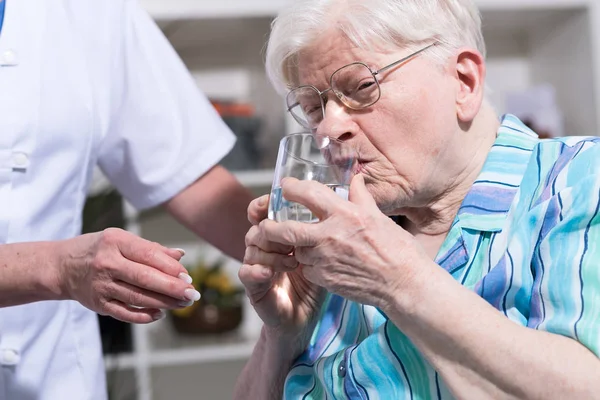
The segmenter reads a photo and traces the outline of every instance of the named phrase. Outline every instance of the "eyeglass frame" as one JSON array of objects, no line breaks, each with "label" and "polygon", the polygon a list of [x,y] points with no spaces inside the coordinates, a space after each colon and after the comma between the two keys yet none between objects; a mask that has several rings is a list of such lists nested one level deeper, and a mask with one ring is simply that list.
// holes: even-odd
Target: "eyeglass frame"
[{"label": "eyeglass frame", "polygon": [[[345,107],[354,110],[360,110],[365,109],[375,104],[381,97],[381,89],[379,80],[377,77],[380,73],[396,66],[410,60],[426,50],[440,43],[436,41],[428,45],[398,60],[375,71],[374,71],[364,62],[358,61],[347,64],[337,69],[330,75],[328,88],[322,91],[312,85],[300,85],[290,90],[286,96],[286,105],[287,105],[289,96],[296,90],[304,88],[310,88],[314,90],[318,93],[321,105],[322,115],[323,120],[325,117],[325,104],[323,95],[331,91],[332,91]],[[373,77],[378,89],[378,97],[372,102],[370,104],[359,107],[353,107],[345,103],[342,98],[346,96],[342,93],[337,92],[332,88],[333,76],[342,69],[353,65],[361,65],[367,68]],[[309,121],[301,122],[292,110],[295,107],[301,105],[297,102],[291,106],[287,106],[287,110],[297,122],[305,128],[310,129],[316,129],[305,125]]]}]

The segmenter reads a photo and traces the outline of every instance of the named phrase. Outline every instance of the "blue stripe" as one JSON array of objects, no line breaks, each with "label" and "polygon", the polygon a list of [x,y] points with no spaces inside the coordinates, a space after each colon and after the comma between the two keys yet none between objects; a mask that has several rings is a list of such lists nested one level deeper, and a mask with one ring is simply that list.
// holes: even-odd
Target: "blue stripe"
[{"label": "blue stripe", "polygon": [[296,363],[295,362],[294,367],[304,367],[311,368],[315,365],[314,364],[302,363]]},{"label": "blue stripe", "polygon": [[362,311],[363,321],[364,319],[365,324],[365,328],[367,336],[371,334],[369,331],[369,325],[365,311],[365,305],[361,305]]},{"label": "blue stripe", "polygon": [[489,246],[488,251],[488,274],[491,270],[491,257],[493,246],[494,241],[496,237],[496,233],[492,233],[490,236]]},{"label": "blue stripe", "polygon": [[[539,187],[542,180],[541,175],[541,155],[540,157],[541,149],[540,151],[538,147],[538,151],[536,153],[537,176],[537,184],[534,186]],[[534,196],[532,196],[529,206],[529,209],[533,208],[534,202],[538,199]]]},{"label": "blue stripe", "polygon": [[531,150],[531,149],[519,147],[520,146],[512,145],[498,144],[494,144],[493,147],[510,148],[520,150],[526,152],[530,152]]},{"label": "blue stripe", "polygon": [[0,32],[2,31],[3,21],[4,21],[5,7],[5,0],[0,0]]},{"label": "blue stripe", "polygon": [[307,398],[316,388],[317,378],[313,379],[313,385],[309,391],[301,398],[304,400],[308,399]]},{"label": "blue stripe", "polygon": [[[496,235],[495,233],[490,237],[490,241],[488,249],[488,274],[489,274],[492,268],[491,263],[491,255],[493,247],[493,245],[494,239]],[[482,279],[481,284],[481,298],[485,299],[485,285],[486,281]]]},{"label": "blue stripe", "polygon": [[409,392],[411,400],[412,398],[413,400],[413,392],[409,377],[408,376],[407,372],[403,363],[398,355],[394,350],[391,344],[391,342],[389,336],[388,329],[389,321],[387,321],[386,324],[384,331],[385,333],[385,337],[388,347],[400,365],[403,374],[408,385]]},{"label": "blue stripe", "polygon": [[[492,250],[494,242],[494,238],[492,236],[490,239],[490,247],[488,247],[488,275],[492,269]],[[481,279],[481,298],[485,300],[485,279]]]},{"label": "blue stripe", "polygon": [[563,215],[562,212],[563,208],[562,197],[560,193],[559,192],[557,197],[559,202],[560,210],[559,215],[559,219],[562,223],[563,219]]},{"label": "blue stripe", "polygon": [[[541,323],[545,321],[546,314],[545,311],[545,302],[544,298],[542,294],[542,284],[545,273],[545,268],[543,258],[539,247],[541,243],[542,238],[540,234],[536,243],[535,249],[537,249],[535,253],[539,261],[540,270],[541,274],[539,278],[539,290],[538,290],[541,308],[542,314],[540,320],[534,329],[538,329]],[[533,278],[537,280],[537,277]]]},{"label": "blue stripe", "polygon": [[[553,196],[556,195],[556,181],[557,177],[554,177],[553,181],[552,182],[552,194]],[[565,148],[565,144],[561,142],[561,143],[560,153],[561,157],[564,152]],[[562,216],[562,203],[560,203],[560,198],[559,201],[561,211],[560,212]],[[555,166],[557,164],[553,164],[552,168],[552,172],[554,172]]]},{"label": "blue stripe", "polygon": [[441,400],[441,394],[439,382],[439,376],[436,370],[435,375],[435,380],[437,396],[438,400]]},{"label": "blue stripe", "polygon": [[[477,257],[473,256],[471,262],[463,276],[461,283],[463,285],[467,278],[471,269],[476,258]],[[475,252],[473,253],[474,255],[478,254],[480,248],[484,238],[484,235],[480,235]]]},{"label": "blue stripe", "polygon": [[[588,249],[589,231],[595,219],[598,215],[600,207],[600,201],[596,201],[596,208],[594,214],[587,225],[586,230],[584,236],[584,249],[580,260],[579,267],[579,277],[581,286],[580,295],[582,305],[580,314],[578,319],[574,326],[574,330],[576,339],[579,340],[579,336],[577,327],[583,316],[584,312],[584,305],[583,290],[584,284],[582,275],[583,263],[584,258]],[[600,199],[600,192],[599,197]]]},{"label": "blue stripe", "polygon": [[474,205],[463,205],[461,208],[461,210],[468,209],[474,209],[486,212],[487,213],[497,213],[508,212],[508,209],[504,209],[496,210],[483,207]]},{"label": "blue stripe", "polygon": [[504,127],[505,129],[520,133],[521,134],[526,133],[522,130],[520,130],[513,127],[507,125],[503,125],[503,129]]},{"label": "blue stripe", "polygon": [[[333,385],[335,384],[334,377],[334,368],[336,364],[335,362],[336,358],[334,358],[333,361],[332,366],[330,369],[330,375],[331,381]],[[327,394],[327,388],[323,388],[325,389],[325,393]],[[324,369],[326,365],[326,362],[324,364]],[[335,393],[333,393],[334,399],[335,397]],[[344,362],[343,358],[342,360],[342,364]],[[326,361],[329,361],[328,358]],[[327,398],[327,395],[326,396]]]},{"label": "blue stripe", "polygon": [[460,251],[463,246],[462,247],[462,243],[458,242],[457,242],[454,247],[450,253],[446,255],[446,257],[438,263],[440,266],[444,265],[446,261],[458,251]]},{"label": "blue stripe", "polygon": [[503,186],[513,188],[519,188],[519,185],[515,185],[504,182],[488,180],[478,180],[474,182],[476,183],[475,184],[483,183],[486,184],[491,184]]},{"label": "blue stripe", "polygon": [[354,372],[354,368],[352,366],[350,361],[352,356],[352,354],[356,349],[358,347],[354,347],[350,352],[348,356],[348,360],[349,360],[347,364],[348,368],[351,370],[351,374],[353,379],[352,382],[356,384],[358,386],[359,390],[357,390],[357,394],[359,395],[361,399],[364,399],[369,400],[370,398],[366,389],[359,382],[356,377]]},{"label": "blue stripe", "polygon": [[329,348],[334,341],[338,336],[343,326],[344,318],[345,313],[348,303],[349,302],[345,301],[341,297],[337,296],[332,296],[332,301],[333,301],[335,297],[339,297],[342,301],[344,301],[343,306],[341,312],[340,322],[338,326],[334,335],[332,335],[331,339],[329,342],[322,351],[321,354],[322,354],[326,353]]},{"label": "blue stripe", "polygon": [[[344,316],[346,307],[348,303],[349,302],[344,302],[344,304],[341,312],[341,316],[340,323],[336,331],[335,335],[332,336],[331,340],[325,348],[322,353],[324,354],[326,352],[333,342],[338,336],[341,329],[343,325]],[[313,391],[316,389],[316,383],[317,379],[315,377],[315,382],[313,386],[310,390],[311,391],[307,392],[303,398],[304,399]],[[332,375],[332,383],[333,381],[333,368],[331,369]],[[319,359],[317,359],[314,364],[315,366]]]},{"label": "blue stripe", "polygon": [[514,269],[514,261],[511,254],[510,255],[510,251],[507,250],[507,254],[510,261],[511,270],[509,283],[504,295],[503,298],[502,306],[504,314],[508,317],[506,305],[506,302],[508,294],[511,288],[513,283]]}]

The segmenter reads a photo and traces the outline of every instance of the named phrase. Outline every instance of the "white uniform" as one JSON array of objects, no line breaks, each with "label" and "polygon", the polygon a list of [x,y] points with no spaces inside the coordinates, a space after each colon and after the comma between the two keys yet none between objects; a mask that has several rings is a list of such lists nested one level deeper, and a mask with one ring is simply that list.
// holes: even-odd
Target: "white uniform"
[{"label": "white uniform", "polygon": [[[80,233],[82,209],[94,167],[97,163],[109,179],[131,203],[140,208],[154,206],[172,197],[217,163],[233,146],[235,138],[207,101],[198,91],[191,77],[158,28],[134,0],[6,0],[6,13],[0,37],[0,244],[70,238]],[[96,315],[74,301],[42,302],[22,306],[0,309],[0,399],[21,400],[106,399],[105,380]]]}]

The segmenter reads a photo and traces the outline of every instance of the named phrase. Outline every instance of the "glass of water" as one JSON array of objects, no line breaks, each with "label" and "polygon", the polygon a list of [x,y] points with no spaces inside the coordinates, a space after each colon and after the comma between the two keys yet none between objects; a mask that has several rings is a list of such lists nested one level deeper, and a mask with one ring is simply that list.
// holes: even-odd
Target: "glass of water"
[{"label": "glass of water", "polygon": [[282,195],[281,184],[282,179],[286,177],[292,177],[302,180],[314,180],[327,186],[342,198],[347,200],[350,183],[355,171],[357,157],[354,149],[347,143],[325,136],[320,136],[310,133],[295,133],[283,137],[280,142],[277,160],[269,203],[268,218],[277,221],[292,220],[309,223],[318,222],[318,218],[314,216],[309,209],[300,204],[286,200]]}]

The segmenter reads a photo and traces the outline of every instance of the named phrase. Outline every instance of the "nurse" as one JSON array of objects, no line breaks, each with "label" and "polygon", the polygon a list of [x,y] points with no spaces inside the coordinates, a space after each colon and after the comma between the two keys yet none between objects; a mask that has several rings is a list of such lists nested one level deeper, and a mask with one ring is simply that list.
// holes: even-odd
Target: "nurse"
[{"label": "nurse", "polygon": [[198,91],[187,70],[156,25],[134,0],[97,1],[89,0],[0,0],[0,400],[106,399],[105,382],[96,312],[134,323],[148,323],[163,317],[160,310],[181,307],[200,298],[180,262],[183,253],[115,229],[81,236],[81,213],[93,171],[97,165],[127,200],[139,209],[163,205],[178,221],[231,256],[241,259],[245,251],[244,236],[249,228],[245,211],[252,196],[217,162],[232,149],[235,138],[206,99]]}]

